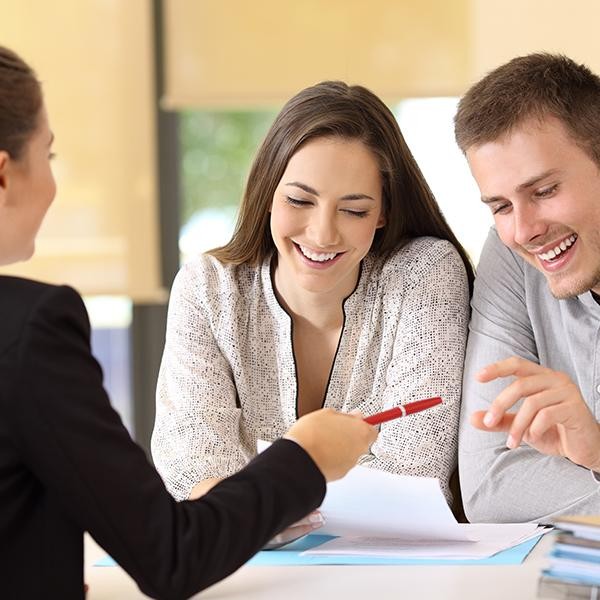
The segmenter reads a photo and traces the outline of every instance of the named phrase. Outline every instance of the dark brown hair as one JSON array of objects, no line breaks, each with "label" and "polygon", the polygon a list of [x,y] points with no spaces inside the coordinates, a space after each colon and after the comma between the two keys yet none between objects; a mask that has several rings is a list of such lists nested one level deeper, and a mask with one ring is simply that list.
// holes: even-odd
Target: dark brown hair
[{"label": "dark brown hair", "polygon": [[537,53],[515,58],[492,71],[469,89],[459,103],[455,121],[455,135],[457,143],[463,152],[472,146],[493,141],[510,132],[526,120],[533,118],[541,122],[545,117],[552,116],[562,121],[573,140],[600,166],[600,79],[584,65],[578,64],[566,56],[543,53]]},{"label": "dark brown hair", "polygon": [[385,104],[369,90],[360,86],[351,86],[339,81],[325,81],[301,91],[287,102],[276,118],[259,149],[251,168],[242,200],[235,230],[230,243],[209,252],[224,263],[241,264],[259,264],[275,249],[269,227],[269,211],[275,191],[291,157],[309,140],[324,137],[335,137],[362,141],[378,159],[383,188],[382,193],[385,225],[377,230],[370,252],[379,255],[384,255],[402,246],[412,238],[429,235],[448,240],[454,244],[463,259],[470,281],[472,277],[472,269],[467,255],[447,224],[426,181],[403,138],[396,120]]},{"label": "dark brown hair", "polygon": [[43,103],[41,87],[34,72],[22,59],[9,49],[0,46],[0,150],[6,151],[15,161],[20,158],[27,141],[37,127],[39,114]]}]

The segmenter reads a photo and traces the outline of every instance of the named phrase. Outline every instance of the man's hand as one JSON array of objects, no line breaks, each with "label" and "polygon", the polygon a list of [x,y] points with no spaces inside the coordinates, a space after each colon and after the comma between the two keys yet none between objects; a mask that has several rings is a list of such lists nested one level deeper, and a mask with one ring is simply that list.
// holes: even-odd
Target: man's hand
[{"label": "man's hand", "polygon": [[312,412],[300,418],[288,431],[284,437],[298,443],[311,456],[328,482],[342,477],[354,466],[361,455],[367,453],[370,446],[375,440],[378,433],[377,429],[366,423],[360,414],[343,414],[327,408]]},{"label": "man's hand", "polygon": [[[484,367],[476,376],[477,381],[485,383],[504,377],[517,377],[494,400],[487,411],[477,411],[470,416],[472,425],[486,431],[508,431],[507,448],[516,448],[523,441],[544,454],[563,456],[575,463],[596,471],[600,471],[600,428],[583,399],[579,389],[567,375],[518,357],[512,357]],[[516,413],[505,412],[522,399],[523,403]]]}]

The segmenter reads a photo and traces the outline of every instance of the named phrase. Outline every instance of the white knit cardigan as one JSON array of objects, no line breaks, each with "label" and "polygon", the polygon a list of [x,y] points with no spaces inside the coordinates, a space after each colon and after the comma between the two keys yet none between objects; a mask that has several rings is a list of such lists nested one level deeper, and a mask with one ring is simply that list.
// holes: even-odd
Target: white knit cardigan
[{"label": "white knit cardigan", "polygon": [[[256,454],[256,439],[273,440],[280,436],[297,420],[297,380],[292,344],[292,320],[275,298],[268,259],[259,267],[224,265],[211,256],[203,255],[182,267],[173,285],[169,308],[166,342],[158,381],[156,419],[152,442],[153,459],[172,495],[179,500],[187,498],[193,486],[204,478],[226,476],[237,471]],[[361,410],[365,415],[430,396],[442,396],[444,405],[381,425],[381,434],[361,464],[400,474],[437,477],[449,501],[448,480],[456,465],[458,419],[462,371],[469,312],[469,298],[466,272],[459,254],[449,242],[432,238],[416,238],[385,260],[368,255],[363,261],[356,289],[344,302],[344,323],[323,405],[342,411]]]}]

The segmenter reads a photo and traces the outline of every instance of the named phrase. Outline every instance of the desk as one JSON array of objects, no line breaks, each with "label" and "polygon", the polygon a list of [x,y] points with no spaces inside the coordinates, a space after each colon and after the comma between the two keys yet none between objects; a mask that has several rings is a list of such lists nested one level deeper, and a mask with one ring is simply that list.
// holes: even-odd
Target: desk
[{"label": "desk", "polygon": [[[194,597],[199,599],[244,600],[314,600],[322,599],[372,600],[530,600],[535,599],[539,574],[546,561],[545,557],[552,544],[552,535],[545,535],[522,565],[512,566],[483,566],[471,565],[449,566],[321,566],[271,567],[245,566],[226,579]],[[92,567],[93,562],[107,554],[86,535],[85,581],[91,586],[87,600],[143,599],[147,597],[140,592],[131,578],[120,567]]]}]

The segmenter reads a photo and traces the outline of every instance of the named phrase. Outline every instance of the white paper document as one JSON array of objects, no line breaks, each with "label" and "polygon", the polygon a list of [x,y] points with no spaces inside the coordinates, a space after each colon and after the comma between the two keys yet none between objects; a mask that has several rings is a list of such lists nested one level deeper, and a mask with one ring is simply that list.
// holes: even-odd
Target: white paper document
[{"label": "white paper document", "polygon": [[459,524],[448,506],[437,479],[397,475],[359,466],[353,469],[342,479],[328,484],[326,496],[320,510],[326,522],[317,533],[340,536],[304,554],[364,555],[404,558],[439,558],[470,559],[487,557],[544,533],[546,529],[534,523],[500,524]]},{"label": "white paper document", "polygon": [[474,541],[408,540],[404,538],[350,537],[338,537],[302,554],[308,555],[354,555],[393,558],[470,559],[486,558],[548,531],[548,529],[531,523],[517,524],[461,524],[457,525],[469,536],[478,539]]},{"label": "white paper document", "polygon": [[404,540],[426,540],[469,541],[475,539],[468,529],[460,527],[448,506],[437,479],[420,477],[402,476],[360,466],[356,466],[342,479],[328,484],[326,496],[320,510],[325,519],[325,524],[318,532],[323,534],[350,537],[400,538]]},{"label": "white paper document", "polygon": [[[405,558],[429,558],[474,559],[488,557],[550,530],[535,523],[499,524],[459,524],[452,513],[441,490],[439,481],[434,478],[403,476],[357,465],[342,479],[328,484],[325,498],[319,510],[325,519],[325,525],[314,533],[338,537],[302,554],[309,555],[354,555]],[[269,444],[262,442],[259,446],[259,451]]]}]

